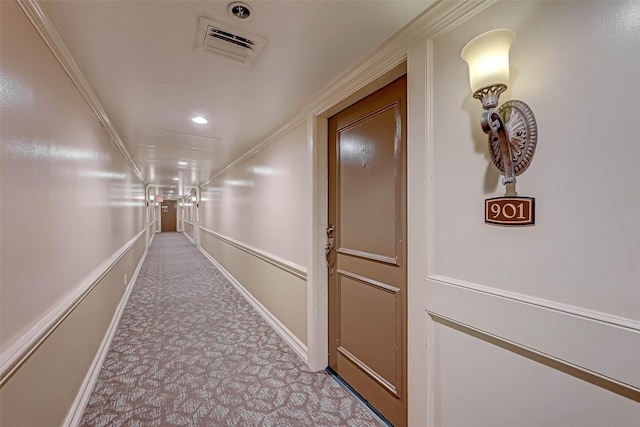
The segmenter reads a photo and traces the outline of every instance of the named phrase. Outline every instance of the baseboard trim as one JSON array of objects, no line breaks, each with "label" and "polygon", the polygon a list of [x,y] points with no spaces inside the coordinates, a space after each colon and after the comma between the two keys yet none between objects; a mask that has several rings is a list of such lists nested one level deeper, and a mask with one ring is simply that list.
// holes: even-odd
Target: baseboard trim
[{"label": "baseboard trim", "polygon": [[146,249],[138,264],[134,273],[118,306],[101,344],[73,403],[63,424],[64,427],[76,427],[79,425],[89,400],[97,382],[101,369],[109,350],[129,298],[137,280],[138,276],[148,252]]},{"label": "baseboard trim", "polygon": [[102,263],[88,275],[85,279],[45,316],[32,327],[28,332],[1,354],[0,377],[0,386],[4,385],[23,364],[64,321],[71,313],[97,285],[126,254],[146,232],[145,228],[134,237],[126,243],[108,259]]},{"label": "baseboard trim", "polygon": [[155,236],[155,233],[152,229],[151,231],[151,236],[148,242],[148,246],[150,246]]},{"label": "baseboard trim", "polygon": [[230,273],[216,260],[202,248],[199,248],[200,252],[219,270],[252,306],[275,331],[290,347],[301,359],[306,365],[309,359],[307,346],[301,341],[265,307]]},{"label": "baseboard trim", "polygon": [[195,243],[194,239],[190,236],[188,234],[186,231],[183,231],[183,234],[190,240],[192,244],[196,244]]}]

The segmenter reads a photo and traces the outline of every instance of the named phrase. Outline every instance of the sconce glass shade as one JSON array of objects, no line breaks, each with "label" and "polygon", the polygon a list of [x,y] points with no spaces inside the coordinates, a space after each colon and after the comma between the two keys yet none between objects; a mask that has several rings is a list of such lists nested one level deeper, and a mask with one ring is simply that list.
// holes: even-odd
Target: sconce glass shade
[{"label": "sconce glass shade", "polygon": [[515,33],[507,29],[498,29],[487,32],[476,37],[466,44],[461,53],[462,59],[466,61],[469,68],[470,84],[472,92],[476,93],[478,90],[496,85],[507,85],[509,77],[509,53],[510,47],[515,38]]}]

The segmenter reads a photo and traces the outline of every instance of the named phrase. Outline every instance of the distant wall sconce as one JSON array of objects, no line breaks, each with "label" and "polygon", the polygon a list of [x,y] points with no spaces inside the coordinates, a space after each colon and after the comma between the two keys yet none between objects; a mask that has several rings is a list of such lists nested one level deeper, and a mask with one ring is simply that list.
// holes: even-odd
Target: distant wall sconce
[{"label": "distant wall sconce", "polygon": [[516,176],[522,174],[531,163],[537,143],[537,124],[531,108],[523,102],[518,100],[507,101],[498,108],[500,94],[506,90],[509,77],[509,49],[516,35],[513,31],[506,29],[497,29],[480,35],[471,40],[462,50],[461,57],[468,63],[471,89],[475,98],[480,100],[485,111],[481,118],[482,129],[489,137],[489,149],[493,164],[504,174],[503,185],[514,184],[507,187],[507,194],[512,186],[512,194],[515,195]]}]

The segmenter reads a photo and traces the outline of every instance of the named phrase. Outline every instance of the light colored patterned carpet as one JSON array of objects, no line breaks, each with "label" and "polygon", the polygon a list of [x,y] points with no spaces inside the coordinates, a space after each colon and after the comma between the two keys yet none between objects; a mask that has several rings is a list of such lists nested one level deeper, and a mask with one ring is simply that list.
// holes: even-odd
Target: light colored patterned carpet
[{"label": "light colored patterned carpet", "polygon": [[225,278],[181,233],[159,233],[154,239],[129,300],[81,422],[83,426],[381,426],[365,406],[350,395],[327,372],[311,372]]}]

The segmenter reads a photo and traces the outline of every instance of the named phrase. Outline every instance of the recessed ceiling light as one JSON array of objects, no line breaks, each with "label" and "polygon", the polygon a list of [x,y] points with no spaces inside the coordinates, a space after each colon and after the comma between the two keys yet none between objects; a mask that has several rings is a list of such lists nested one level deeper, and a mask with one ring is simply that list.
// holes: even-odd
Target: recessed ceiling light
[{"label": "recessed ceiling light", "polygon": [[191,119],[194,123],[200,124],[204,124],[208,123],[208,120],[201,116],[196,116]]},{"label": "recessed ceiling light", "polygon": [[178,165],[183,165],[181,166],[188,165],[188,162],[183,160],[182,160],[178,162]]},{"label": "recessed ceiling light", "polygon": [[174,177],[173,179],[174,181],[178,181],[181,179],[178,177]]}]

